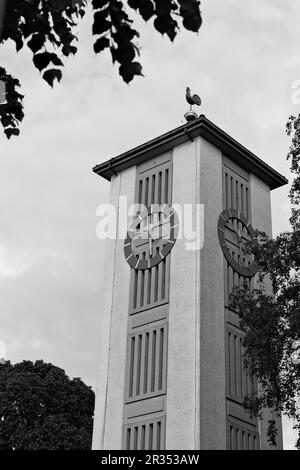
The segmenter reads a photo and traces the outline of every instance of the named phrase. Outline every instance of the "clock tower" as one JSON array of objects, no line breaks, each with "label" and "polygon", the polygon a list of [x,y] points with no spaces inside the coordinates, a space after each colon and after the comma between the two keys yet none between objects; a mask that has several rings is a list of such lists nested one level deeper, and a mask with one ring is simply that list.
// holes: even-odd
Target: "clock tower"
[{"label": "clock tower", "polygon": [[[259,229],[271,234],[270,191],[287,183],[286,179],[202,115],[200,117],[159,137],[96,166],[93,171],[110,182],[110,201],[116,212],[115,236],[107,240],[103,295],[101,309],[99,372],[96,399],[93,442],[93,449],[130,449],[134,450],[185,449],[268,449],[266,430],[272,411],[266,409],[262,420],[252,419],[242,406],[245,395],[260,388],[243,367],[243,333],[237,314],[227,306],[231,289],[246,282],[255,287],[257,267],[254,260],[246,253],[245,243],[254,237],[254,230]],[[121,199],[126,196],[127,206],[135,205],[124,234],[120,237],[120,220],[124,220]],[[280,419],[278,448],[282,448]]]}]

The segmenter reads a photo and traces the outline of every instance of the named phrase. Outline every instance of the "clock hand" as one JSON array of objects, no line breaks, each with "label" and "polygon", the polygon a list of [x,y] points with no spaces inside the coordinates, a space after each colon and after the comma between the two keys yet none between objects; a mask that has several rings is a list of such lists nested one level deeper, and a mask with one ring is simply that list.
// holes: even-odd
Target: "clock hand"
[{"label": "clock hand", "polygon": [[133,238],[135,238],[141,235],[141,234],[149,232],[149,230],[148,226],[143,229],[138,231],[136,231],[134,233]]}]

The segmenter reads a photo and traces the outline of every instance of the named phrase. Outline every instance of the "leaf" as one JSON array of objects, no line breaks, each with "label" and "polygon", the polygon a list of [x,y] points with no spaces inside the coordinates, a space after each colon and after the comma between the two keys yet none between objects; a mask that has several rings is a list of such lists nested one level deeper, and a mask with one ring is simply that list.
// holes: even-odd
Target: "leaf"
[{"label": "leaf", "polygon": [[62,73],[61,70],[57,69],[51,69],[44,72],[43,77],[48,83],[52,88],[53,86],[55,78],[58,82],[60,82],[62,77]]},{"label": "leaf", "polygon": [[120,43],[120,45],[118,48],[114,48],[112,53],[113,57],[113,62],[117,61],[121,64],[126,64],[131,63],[134,59],[136,54],[136,50],[131,42],[127,42],[129,43]]},{"label": "leaf", "polygon": [[154,23],[155,28],[163,35],[163,34],[167,34],[169,38],[173,41],[177,34],[176,30],[178,27],[177,22],[170,17],[158,16],[160,17],[155,18]]},{"label": "leaf", "polygon": [[45,52],[41,53],[39,53],[34,55],[33,60],[34,64],[38,69],[40,72],[48,66],[51,60],[51,53]]},{"label": "leaf", "polygon": [[55,53],[51,53],[51,62],[56,66],[63,66],[63,62],[61,60]]},{"label": "leaf", "polygon": [[152,1],[150,0],[143,0],[140,2],[139,11],[142,17],[145,21],[148,21],[154,14],[154,6]]},{"label": "leaf", "polygon": [[69,42],[68,35],[69,37],[70,31],[68,25],[65,20],[61,15],[55,15],[54,18],[53,25],[53,29],[55,32],[59,37],[61,43]]},{"label": "leaf", "polygon": [[4,129],[4,132],[9,140],[12,135],[17,136],[20,134],[20,130],[17,128],[13,128],[12,127]]},{"label": "leaf", "polygon": [[86,0],[72,0],[72,3],[73,7],[78,6],[81,8],[85,7],[86,5]]},{"label": "leaf", "polygon": [[19,34],[14,38],[16,45],[16,50],[17,52],[21,50],[23,46],[23,40],[21,34]]},{"label": "leaf", "polygon": [[132,8],[136,10],[138,9],[140,4],[140,0],[128,0],[128,5]]},{"label": "leaf", "polygon": [[71,3],[70,0],[48,0],[53,9],[54,9],[59,12],[66,9],[70,4]]},{"label": "leaf", "polygon": [[7,127],[13,124],[13,117],[10,115],[5,114],[1,116],[1,122],[3,126],[3,127]]},{"label": "leaf", "polygon": [[41,49],[44,44],[45,40],[45,36],[42,34],[38,33],[33,35],[32,36],[30,40],[29,40],[27,44],[30,49],[31,49],[33,53],[35,53]]},{"label": "leaf", "polygon": [[95,53],[98,53],[104,50],[104,49],[109,47],[110,43],[109,39],[106,37],[101,37],[97,39],[97,40],[94,44],[94,49]]},{"label": "leaf", "polygon": [[71,54],[75,55],[77,51],[77,47],[70,45],[65,45],[64,47],[63,45],[62,52],[65,56],[69,56]]},{"label": "leaf", "polygon": [[12,109],[13,109],[14,116],[18,121],[22,121],[24,117],[23,107],[22,103],[18,102],[17,102]]},{"label": "leaf", "polygon": [[92,30],[94,35],[101,34],[105,32],[110,29],[111,25],[111,21],[108,20],[108,9],[107,9],[95,12],[94,17],[94,21]]},{"label": "leaf", "polygon": [[94,9],[98,9],[102,8],[108,4],[109,2],[109,0],[92,0],[92,5]]},{"label": "leaf", "polygon": [[122,24],[114,27],[118,30],[112,34],[113,39],[121,46],[123,46],[124,42],[128,43],[135,37],[139,37],[139,32],[134,29],[132,29],[130,25],[126,24]]},{"label": "leaf", "polygon": [[132,62],[128,64],[122,64],[119,68],[119,72],[125,82],[128,83],[133,79],[135,75],[143,76],[142,71],[142,67],[140,63],[136,62]]},{"label": "leaf", "polygon": [[178,0],[180,7],[180,14],[183,18],[183,25],[186,29],[194,32],[198,32],[199,28],[201,27],[202,21],[200,9],[199,4],[200,6],[200,1],[196,0]]}]

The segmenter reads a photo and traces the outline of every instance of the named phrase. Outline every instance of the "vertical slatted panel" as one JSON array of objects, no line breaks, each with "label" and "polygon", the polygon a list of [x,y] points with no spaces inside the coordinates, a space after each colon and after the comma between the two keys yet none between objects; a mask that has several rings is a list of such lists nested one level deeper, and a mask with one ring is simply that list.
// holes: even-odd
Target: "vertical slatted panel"
[{"label": "vertical slatted panel", "polygon": [[256,431],[254,426],[248,425],[242,421],[237,419],[233,419],[229,418],[228,422],[227,431],[227,446],[229,450],[259,450],[259,433]]},{"label": "vertical slatted panel", "polygon": [[243,355],[244,349],[242,343],[244,334],[242,330],[239,329],[227,324],[226,331],[226,358],[227,368],[226,366],[227,374],[227,396],[238,403],[242,404],[245,398],[248,394],[252,393],[255,386],[254,382],[243,366]]},{"label": "vertical slatted panel", "polygon": [[167,343],[167,323],[160,323],[153,327],[140,329],[136,332],[131,334],[128,341],[130,354],[128,356],[127,370],[129,370],[126,392],[126,401],[130,402],[162,394],[166,392],[166,375]]},{"label": "vertical slatted panel", "polygon": [[123,433],[123,438],[125,442],[124,446],[126,450],[160,450],[164,449],[164,443],[165,437],[164,428],[165,420],[164,416],[159,418],[154,418],[151,420],[142,421],[130,424],[125,427]]}]

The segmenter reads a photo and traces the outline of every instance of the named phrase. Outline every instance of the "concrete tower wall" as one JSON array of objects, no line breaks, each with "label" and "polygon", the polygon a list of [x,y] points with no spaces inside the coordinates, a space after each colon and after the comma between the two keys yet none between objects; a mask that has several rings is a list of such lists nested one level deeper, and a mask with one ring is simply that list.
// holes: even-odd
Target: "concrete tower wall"
[{"label": "concrete tower wall", "polygon": [[[116,236],[115,240],[106,240],[106,249],[102,303],[100,314],[99,347],[99,363],[95,410],[93,441],[93,449],[121,449],[124,398],[125,365],[127,334],[127,315],[129,300],[130,271],[124,259],[123,248],[124,241]],[[127,196],[128,206],[134,203],[134,195],[136,168],[132,167],[114,177],[111,182],[110,202],[116,209],[118,214],[120,196]]]}]

